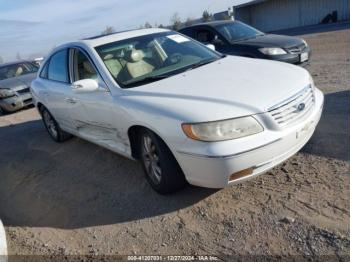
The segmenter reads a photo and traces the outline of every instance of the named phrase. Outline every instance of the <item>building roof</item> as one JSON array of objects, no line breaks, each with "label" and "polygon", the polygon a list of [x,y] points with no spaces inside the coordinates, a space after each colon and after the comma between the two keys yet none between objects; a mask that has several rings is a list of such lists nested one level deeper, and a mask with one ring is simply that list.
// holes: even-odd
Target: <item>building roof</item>
[{"label": "building roof", "polygon": [[242,8],[248,6],[254,5],[260,3],[260,2],[264,2],[268,0],[251,0],[251,1],[241,4],[233,6],[237,9],[240,8]]}]

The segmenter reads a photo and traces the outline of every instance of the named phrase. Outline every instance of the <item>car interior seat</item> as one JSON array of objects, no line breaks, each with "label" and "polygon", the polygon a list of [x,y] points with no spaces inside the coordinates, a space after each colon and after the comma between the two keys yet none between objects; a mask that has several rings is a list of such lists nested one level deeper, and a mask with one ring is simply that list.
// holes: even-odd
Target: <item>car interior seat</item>
[{"label": "car interior seat", "polygon": [[145,75],[153,71],[155,67],[144,60],[145,55],[143,51],[134,49],[129,52],[129,54],[128,61],[126,65],[127,70],[128,72],[132,78],[136,78],[140,76]]},{"label": "car interior seat", "polygon": [[112,54],[107,54],[107,55],[103,57],[104,62],[107,68],[113,76],[115,78],[117,78],[119,74],[123,67],[121,63],[120,63],[118,59],[114,58],[114,55]]},{"label": "car interior seat", "polygon": [[96,71],[92,65],[91,64],[89,60],[85,60],[83,63],[83,67],[81,79],[97,79],[97,75]]},{"label": "car interior seat", "polygon": [[15,74],[16,77],[22,75],[23,71],[23,68],[20,66],[19,66],[16,71]]}]

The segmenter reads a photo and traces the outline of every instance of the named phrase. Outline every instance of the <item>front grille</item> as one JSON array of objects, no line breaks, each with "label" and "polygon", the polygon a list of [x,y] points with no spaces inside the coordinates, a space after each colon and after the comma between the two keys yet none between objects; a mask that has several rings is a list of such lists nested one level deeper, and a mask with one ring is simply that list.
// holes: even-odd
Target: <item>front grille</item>
[{"label": "front grille", "polygon": [[30,92],[30,88],[24,88],[26,89],[18,90],[17,93],[21,94]]},{"label": "front grille", "polygon": [[32,98],[28,98],[30,99],[27,99],[23,101],[24,105],[32,104]]},{"label": "front grille", "polygon": [[310,85],[295,95],[283,102],[269,109],[268,111],[275,121],[280,127],[284,127],[301,119],[307,116],[311,111],[313,107],[315,102],[315,98],[312,86]]},{"label": "front grille", "polygon": [[303,44],[296,46],[288,48],[288,51],[292,54],[299,54],[303,52],[306,48],[306,46],[303,42]]}]

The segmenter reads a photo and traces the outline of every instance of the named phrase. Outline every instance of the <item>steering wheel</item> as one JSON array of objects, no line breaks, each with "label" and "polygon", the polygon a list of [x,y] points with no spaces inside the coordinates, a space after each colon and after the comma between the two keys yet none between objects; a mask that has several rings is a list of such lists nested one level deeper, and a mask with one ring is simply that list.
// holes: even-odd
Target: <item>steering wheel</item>
[{"label": "steering wheel", "polygon": [[167,58],[166,63],[167,65],[171,65],[181,62],[183,57],[182,54],[178,53],[175,53],[173,54],[169,57]]}]

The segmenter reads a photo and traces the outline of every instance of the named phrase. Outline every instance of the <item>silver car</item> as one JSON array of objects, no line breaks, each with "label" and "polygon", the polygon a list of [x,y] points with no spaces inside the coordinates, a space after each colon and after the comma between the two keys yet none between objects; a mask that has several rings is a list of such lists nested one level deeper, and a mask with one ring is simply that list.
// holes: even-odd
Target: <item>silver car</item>
[{"label": "silver car", "polygon": [[16,111],[32,104],[32,97],[30,91],[30,84],[35,78],[38,70],[38,66],[31,62],[25,61],[17,62],[8,63],[0,65],[0,111],[7,113]]}]

